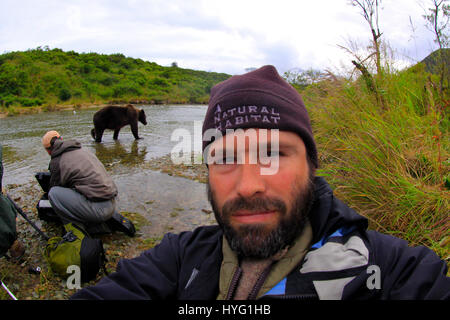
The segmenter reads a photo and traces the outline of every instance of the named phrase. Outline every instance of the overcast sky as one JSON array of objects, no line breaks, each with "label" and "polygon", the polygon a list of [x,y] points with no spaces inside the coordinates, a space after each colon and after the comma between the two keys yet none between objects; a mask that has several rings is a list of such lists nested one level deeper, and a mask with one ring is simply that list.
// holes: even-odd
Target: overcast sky
[{"label": "overcast sky", "polygon": [[[275,65],[280,73],[293,68],[338,70],[341,64],[347,64],[352,59],[337,45],[348,45],[350,40],[362,44],[367,44],[370,37],[370,31],[358,9],[348,5],[348,0],[256,0],[106,0],[0,0],[0,53],[46,46],[79,52],[118,53],[167,66],[176,61],[179,67],[241,75],[248,68],[271,64]],[[384,37],[396,51],[396,59],[403,64],[421,60],[437,47],[433,42],[433,35],[425,26],[425,21],[422,16],[429,0],[383,0],[380,15],[380,28]]]}]

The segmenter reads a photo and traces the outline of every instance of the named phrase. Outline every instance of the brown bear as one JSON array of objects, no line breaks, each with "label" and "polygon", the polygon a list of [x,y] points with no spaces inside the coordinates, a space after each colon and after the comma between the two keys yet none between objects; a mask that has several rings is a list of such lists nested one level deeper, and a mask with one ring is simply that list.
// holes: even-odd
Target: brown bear
[{"label": "brown bear", "polygon": [[131,130],[135,139],[141,139],[138,134],[138,121],[145,125],[147,124],[146,117],[144,110],[139,110],[130,104],[124,107],[111,105],[104,107],[96,112],[93,117],[94,129],[91,130],[91,135],[96,142],[101,142],[104,130],[109,129],[114,130],[113,140],[117,140],[121,128],[128,124],[131,126]]}]

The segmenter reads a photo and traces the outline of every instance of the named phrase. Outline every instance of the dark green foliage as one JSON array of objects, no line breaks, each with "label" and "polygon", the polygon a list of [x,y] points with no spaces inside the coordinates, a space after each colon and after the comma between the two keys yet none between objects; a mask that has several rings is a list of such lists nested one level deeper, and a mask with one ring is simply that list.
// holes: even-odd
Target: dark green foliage
[{"label": "dark green foliage", "polygon": [[[439,74],[443,70],[445,71],[444,77],[448,82],[450,79],[450,70],[448,67],[450,64],[450,48],[443,48],[445,49],[440,49],[433,52],[421,61],[421,62],[425,64],[425,71],[435,74]],[[444,66],[447,67],[443,69]]]},{"label": "dark green foliage", "polygon": [[70,90],[66,87],[64,87],[60,89],[59,94],[58,96],[61,101],[66,101],[70,99],[72,95],[71,96]]},{"label": "dark green foliage", "polygon": [[12,64],[4,63],[0,67],[0,94],[3,93],[15,95],[20,95],[26,87],[30,85],[30,80],[28,74],[20,67]]},{"label": "dark green foliage", "polygon": [[34,98],[18,97],[11,95],[6,95],[4,96],[0,95],[0,106],[4,106],[7,107],[11,105],[19,105],[27,107],[32,106],[42,105],[43,104],[42,100],[38,98]]},{"label": "dark green foliage", "polygon": [[157,77],[158,78],[151,79],[149,83],[150,85],[158,87],[158,86],[162,86],[164,87],[169,86],[169,82],[166,79]]},{"label": "dark green foliage", "polygon": [[445,61],[445,64],[449,65],[450,63],[450,50],[449,48],[445,48],[443,49],[434,51],[421,61],[421,62],[425,63],[426,67],[426,71],[433,73],[437,70],[434,70],[440,66],[440,62],[441,60]]},{"label": "dark green foliage", "polygon": [[155,63],[127,57],[119,53],[108,55],[93,53],[79,53],[72,51],[65,52],[60,49],[50,49],[45,46],[23,52],[11,52],[0,55],[0,107],[7,107],[11,105],[22,106],[29,106],[53,103],[77,103],[97,101],[102,102],[121,101],[125,102],[137,100],[153,103],[207,103],[209,96],[209,92],[212,86],[230,77],[226,74],[191,70],[172,66],[164,67]]},{"label": "dark green foliage", "polygon": [[137,84],[133,82],[129,82],[123,81],[118,84],[112,87],[113,92],[112,96],[115,98],[119,98],[127,96],[139,96],[143,93],[142,92]]}]

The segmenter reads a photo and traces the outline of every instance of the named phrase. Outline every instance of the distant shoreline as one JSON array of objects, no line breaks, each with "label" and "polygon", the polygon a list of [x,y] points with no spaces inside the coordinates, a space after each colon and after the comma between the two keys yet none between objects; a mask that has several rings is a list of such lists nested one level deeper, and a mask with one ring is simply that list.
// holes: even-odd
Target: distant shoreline
[{"label": "distant shoreline", "polygon": [[46,110],[42,106],[28,107],[16,107],[15,113],[5,112],[0,112],[0,118],[5,118],[11,116],[18,116],[28,114],[32,114],[36,113],[47,112],[67,110],[71,110],[88,109],[98,107],[106,106],[108,104],[83,104],[77,105],[71,104],[69,105],[54,105]]},{"label": "distant shoreline", "polygon": [[115,102],[107,103],[93,103],[71,104],[66,104],[62,105],[58,104],[45,107],[44,106],[24,107],[16,107],[14,114],[9,112],[0,111],[0,119],[13,116],[17,116],[36,113],[49,112],[69,110],[76,110],[96,108],[101,108],[110,105],[124,106],[128,104],[132,104],[137,106],[144,105],[187,105],[185,104],[194,105],[206,105],[202,103],[177,103],[169,102],[162,104],[158,104],[149,102],[141,101],[137,101],[136,103],[134,102],[124,103],[126,102],[114,103]]}]

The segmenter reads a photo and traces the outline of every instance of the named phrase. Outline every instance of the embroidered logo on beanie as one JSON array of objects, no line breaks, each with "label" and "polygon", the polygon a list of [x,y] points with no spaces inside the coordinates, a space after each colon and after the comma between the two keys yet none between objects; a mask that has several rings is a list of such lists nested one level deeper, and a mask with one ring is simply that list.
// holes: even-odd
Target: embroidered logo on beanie
[{"label": "embroidered logo on beanie", "polygon": [[220,131],[224,128],[226,129],[230,128],[234,128],[250,123],[261,124],[265,123],[275,125],[279,123],[280,118],[280,114],[277,107],[257,106],[240,106],[229,108],[223,111],[219,103],[215,106],[214,117],[214,127]]}]

